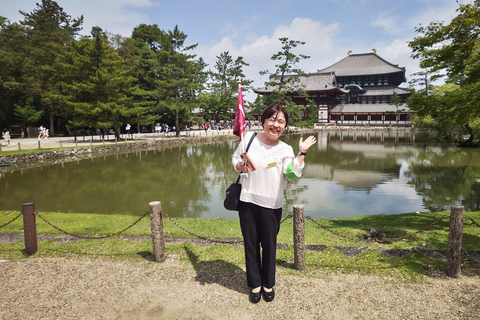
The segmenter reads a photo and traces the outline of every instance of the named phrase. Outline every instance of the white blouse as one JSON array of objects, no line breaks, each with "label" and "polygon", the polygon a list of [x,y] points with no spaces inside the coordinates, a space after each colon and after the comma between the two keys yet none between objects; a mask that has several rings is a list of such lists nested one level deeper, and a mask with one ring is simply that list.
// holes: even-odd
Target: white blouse
[{"label": "white blouse", "polygon": [[[263,143],[256,137],[250,146],[248,153],[252,160],[256,166],[256,170],[248,173],[248,178],[242,179],[242,190],[240,198],[241,201],[255,204],[264,207],[274,209],[282,208],[283,202],[284,177],[290,164],[293,164],[293,172],[296,177],[300,177],[305,163],[300,164],[294,154],[293,149],[290,145],[282,142],[275,146],[270,146]],[[242,151],[241,143],[236,150],[232,157],[232,163],[236,171],[235,165],[243,160],[240,156]],[[245,149],[253,133],[249,131],[244,137]]]}]

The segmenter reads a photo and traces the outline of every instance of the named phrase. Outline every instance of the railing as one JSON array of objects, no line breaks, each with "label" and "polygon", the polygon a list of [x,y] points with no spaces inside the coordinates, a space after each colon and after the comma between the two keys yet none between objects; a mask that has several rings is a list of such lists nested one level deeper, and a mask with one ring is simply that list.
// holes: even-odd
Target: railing
[{"label": "railing", "polygon": [[[446,218],[450,218],[449,235],[449,245],[447,261],[448,262],[447,275],[454,278],[459,277],[461,272],[463,229],[464,218],[468,219],[476,226],[480,228],[479,224],[473,219],[464,215],[464,207],[460,205],[451,205],[450,216],[445,215],[419,230],[396,238],[388,238],[384,235],[373,230],[369,237],[359,238],[348,237],[330,229],[305,214],[303,205],[297,204],[293,206],[293,215],[289,215],[283,219],[281,223],[293,217],[294,260],[295,268],[299,270],[305,270],[305,255],[307,246],[305,242],[305,220],[313,222],[316,226],[329,232],[334,235],[353,241],[363,242],[390,243],[407,239],[426,231],[439,223]],[[164,217],[188,234],[197,238],[215,243],[238,244],[243,241],[236,239],[227,240],[204,237],[186,229],[164,212],[159,201],[149,202],[149,210],[130,225],[113,234],[97,236],[77,235],[68,232],[49,221],[36,211],[33,203],[25,203],[20,214],[16,216],[6,223],[0,226],[0,229],[15,221],[22,215],[24,232],[25,252],[30,255],[37,251],[36,216],[55,229],[67,235],[84,239],[104,239],[117,236],[134,226],[150,214],[151,226],[151,232],[154,260],[161,262],[166,260],[165,245],[165,239],[163,229],[163,217]]]},{"label": "railing", "polygon": [[[85,135],[74,137],[67,137],[59,138],[55,137],[38,139],[29,138],[21,139],[12,139],[10,146],[5,146],[0,143],[0,151],[10,151],[25,150],[42,149],[65,148],[84,147],[102,145],[108,145],[120,143],[145,142],[157,141],[176,137],[176,132],[166,132],[162,133],[121,134],[118,139],[114,134],[96,135]],[[233,134],[231,129],[224,129],[220,130],[202,130],[180,131],[180,137],[209,137],[229,135]]]}]

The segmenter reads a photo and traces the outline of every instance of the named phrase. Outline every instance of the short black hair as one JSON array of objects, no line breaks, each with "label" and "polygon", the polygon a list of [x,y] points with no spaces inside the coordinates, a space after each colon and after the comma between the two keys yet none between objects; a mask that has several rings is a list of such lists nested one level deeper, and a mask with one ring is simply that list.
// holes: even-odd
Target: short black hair
[{"label": "short black hair", "polygon": [[264,125],[265,121],[270,118],[273,117],[277,118],[276,117],[279,112],[283,113],[286,121],[285,128],[288,126],[288,114],[286,110],[283,106],[279,105],[271,105],[265,109],[262,114],[261,119],[261,124]]}]

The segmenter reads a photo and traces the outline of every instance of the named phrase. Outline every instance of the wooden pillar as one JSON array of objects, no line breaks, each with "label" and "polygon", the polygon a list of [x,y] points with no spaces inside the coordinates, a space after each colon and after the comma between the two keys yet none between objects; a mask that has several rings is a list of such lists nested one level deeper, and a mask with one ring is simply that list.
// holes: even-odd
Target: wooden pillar
[{"label": "wooden pillar", "polygon": [[23,216],[24,232],[25,250],[28,255],[34,254],[38,250],[37,243],[36,223],[35,218],[35,210],[34,203],[24,203],[22,210]]},{"label": "wooden pillar", "polygon": [[447,275],[454,278],[458,278],[461,272],[462,250],[463,230],[464,206],[460,205],[452,205],[451,208],[449,238],[448,263]]},{"label": "wooden pillar", "polygon": [[163,227],[161,202],[157,201],[149,202],[150,211],[151,227],[152,240],[153,246],[153,252],[155,261],[164,262],[166,258],[165,253],[165,245]]},{"label": "wooden pillar", "polygon": [[293,221],[294,243],[294,258],[295,268],[298,270],[305,270],[305,253],[306,249],[305,238],[305,222],[304,205],[298,204],[293,205]]}]

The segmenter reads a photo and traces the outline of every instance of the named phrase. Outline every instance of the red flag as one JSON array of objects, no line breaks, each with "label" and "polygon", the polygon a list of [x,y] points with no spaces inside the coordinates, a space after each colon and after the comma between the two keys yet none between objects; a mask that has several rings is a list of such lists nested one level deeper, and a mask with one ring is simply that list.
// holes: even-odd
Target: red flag
[{"label": "red flag", "polygon": [[242,88],[240,85],[236,109],[233,131],[234,134],[240,137],[239,141],[243,140],[242,139],[242,135],[245,130],[245,113],[243,97],[242,92]]}]

